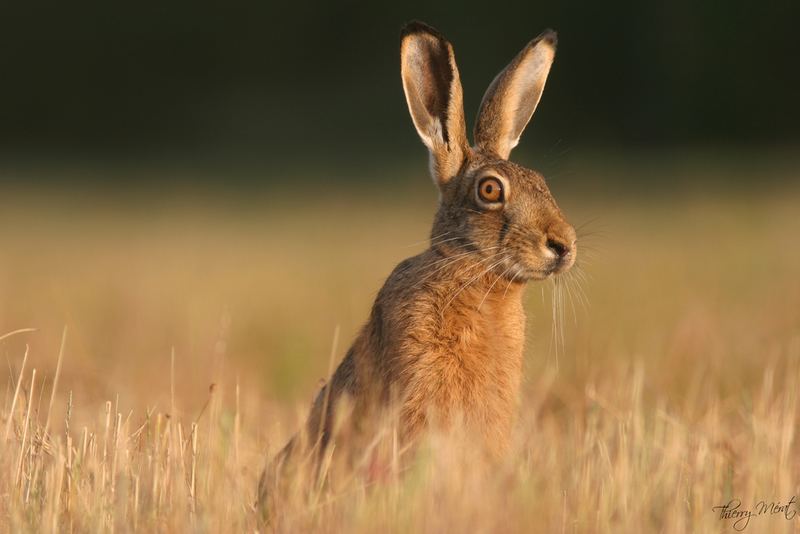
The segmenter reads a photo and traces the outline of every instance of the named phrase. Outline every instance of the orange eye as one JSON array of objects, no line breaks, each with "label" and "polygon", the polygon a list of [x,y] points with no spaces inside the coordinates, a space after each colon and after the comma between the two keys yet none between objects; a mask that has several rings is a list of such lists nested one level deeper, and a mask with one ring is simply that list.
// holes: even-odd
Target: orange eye
[{"label": "orange eye", "polygon": [[492,204],[499,203],[504,201],[503,186],[501,181],[494,177],[486,177],[479,182],[478,187],[478,194],[481,201]]}]

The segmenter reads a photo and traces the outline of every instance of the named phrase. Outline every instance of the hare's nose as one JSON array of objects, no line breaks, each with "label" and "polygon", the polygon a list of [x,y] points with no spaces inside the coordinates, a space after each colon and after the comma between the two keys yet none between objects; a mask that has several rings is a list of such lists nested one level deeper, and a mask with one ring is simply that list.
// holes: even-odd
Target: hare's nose
[{"label": "hare's nose", "polygon": [[551,251],[559,258],[563,258],[569,254],[572,250],[571,245],[567,243],[563,240],[559,238],[549,237],[546,242],[546,247]]},{"label": "hare's nose", "polygon": [[564,222],[560,222],[551,226],[546,233],[546,241],[545,246],[560,260],[564,259],[575,252],[576,234],[573,228],[568,224]]}]

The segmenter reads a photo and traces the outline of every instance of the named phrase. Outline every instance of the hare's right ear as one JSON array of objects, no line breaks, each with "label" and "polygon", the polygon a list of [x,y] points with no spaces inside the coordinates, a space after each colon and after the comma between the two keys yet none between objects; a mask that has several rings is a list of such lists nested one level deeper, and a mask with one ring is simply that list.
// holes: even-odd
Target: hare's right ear
[{"label": "hare's right ear", "polygon": [[404,27],[401,34],[401,73],[404,91],[411,116],[419,135],[430,152],[432,177],[441,186],[457,174],[467,156],[468,146],[464,116],[462,88],[451,44],[434,29],[420,22],[411,22]]},{"label": "hare's right ear", "polygon": [[526,46],[494,80],[483,97],[475,127],[475,141],[477,146],[507,160],[511,151],[517,144],[524,129],[530,120],[540,100],[555,54],[557,39],[556,33],[551,30],[546,30]]}]

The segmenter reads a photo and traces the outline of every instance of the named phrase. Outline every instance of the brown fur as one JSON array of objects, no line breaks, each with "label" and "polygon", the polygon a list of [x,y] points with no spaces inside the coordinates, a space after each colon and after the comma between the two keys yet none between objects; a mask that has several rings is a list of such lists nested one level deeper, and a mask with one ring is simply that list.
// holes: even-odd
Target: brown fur
[{"label": "brown fur", "polygon": [[[555,39],[552,32],[532,42],[497,78],[484,97],[477,129],[480,142],[475,148],[468,147],[461,98],[461,88],[452,47],[436,30],[414,22],[403,31],[401,51],[403,82],[412,118],[431,155],[432,173],[440,191],[440,202],[431,231],[431,248],[397,265],[377,296],[368,320],[335,373],[316,399],[305,429],[284,448],[262,477],[260,496],[263,504],[283,469],[295,469],[304,457],[314,467],[337,435],[334,420],[340,406],[347,404],[352,410],[347,428],[369,429],[368,422],[395,407],[402,441],[409,444],[431,424],[446,430],[459,421],[476,444],[496,458],[504,455],[518,405],[525,325],[522,295],[527,281],[563,272],[574,263],[576,251],[575,232],[560,212],[541,175],[498,156],[510,152],[538,102],[550,65],[535,64],[536,71],[520,71],[535,62],[524,60],[533,54],[552,61]],[[501,206],[485,204],[477,194],[476,184],[486,176],[499,178],[504,185],[504,202]],[[519,80],[536,85],[533,92]],[[525,98],[508,97],[527,93]],[[551,47],[543,52],[537,46]]]}]

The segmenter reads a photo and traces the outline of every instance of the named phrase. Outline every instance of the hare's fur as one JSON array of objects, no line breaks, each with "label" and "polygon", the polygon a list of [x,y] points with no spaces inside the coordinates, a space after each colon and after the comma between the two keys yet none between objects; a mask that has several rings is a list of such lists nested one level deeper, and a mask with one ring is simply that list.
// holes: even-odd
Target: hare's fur
[{"label": "hare's fur", "polygon": [[[403,32],[401,54],[403,85],[414,124],[430,152],[432,175],[440,190],[440,201],[431,233],[431,247],[397,265],[376,297],[369,319],[338,368],[314,403],[305,430],[289,443],[262,476],[260,496],[263,502],[278,477],[277,473],[309,455],[298,454],[300,450],[313,450],[316,458],[340,432],[334,426],[340,406],[349,405],[349,428],[365,429],[367,422],[394,409],[402,442],[409,443],[432,424],[445,430],[457,421],[468,433],[471,442],[498,458],[506,451],[517,407],[522,368],[525,323],[522,296],[527,281],[561,273],[574,263],[576,251],[575,232],[565,220],[540,174],[506,160],[538,103],[555,51],[555,33],[546,32],[530,43],[493,82],[483,99],[476,126],[476,146],[467,143],[459,77],[451,44],[429,26],[412,22]],[[486,203],[475,190],[487,176],[501,182],[504,198],[500,204]]]}]

